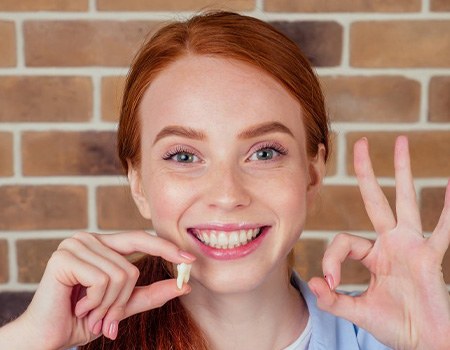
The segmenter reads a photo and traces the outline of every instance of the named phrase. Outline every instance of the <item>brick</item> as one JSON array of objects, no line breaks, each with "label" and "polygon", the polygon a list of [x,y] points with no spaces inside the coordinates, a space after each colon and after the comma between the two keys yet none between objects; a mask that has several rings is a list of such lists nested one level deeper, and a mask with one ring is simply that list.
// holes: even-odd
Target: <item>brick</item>
[{"label": "brick", "polygon": [[118,122],[122,100],[126,77],[122,76],[109,76],[102,78],[101,87],[101,98],[102,120],[109,121]]},{"label": "brick", "polygon": [[0,186],[0,230],[35,230],[58,229],[83,229],[87,227],[87,192],[85,186],[20,186],[13,185],[9,186]]},{"label": "brick", "polygon": [[[305,228],[306,230],[330,230],[334,232],[348,230],[366,230],[373,231],[373,227],[366,213],[358,186],[336,185],[325,186],[319,194],[314,207],[309,211]],[[395,208],[395,189],[391,187],[382,188],[392,208]]]},{"label": "brick", "polygon": [[75,67],[84,66],[129,66],[134,55],[149,32],[155,29],[157,23],[149,21],[107,21],[95,20],[89,21],[75,20],[67,21],[28,21],[24,23],[25,60],[27,66],[37,67],[42,66],[46,67],[53,66],[71,66]]},{"label": "brick", "polygon": [[[186,0],[182,1],[176,0],[154,0],[150,1],[146,0],[130,0],[126,1],[120,0],[97,0],[97,9],[107,11],[184,11],[204,9],[211,7],[211,0]],[[254,9],[255,5],[255,0],[223,0],[221,1],[214,1],[213,5],[215,9],[223,8],[228,10],[241,11],[249,11]]]},{"label": "brick", "polygon": [[[16,47],[15,26],[14,22],[4,21],[0,21],[0,53],[1,51],[0,59],[0,67],[11,67],[16,65]],[[1,9],[1,3],[0,6]]]},{"label": "brick", "polygon": [[116,155],[116,137],[115,132],[106,131],[102,132],[91,131],[75,132],[43,131],[45,132],[24,132],[22,138],[23,174],[27,176],[72,175],[114,175],[122,173],[120,163]]},{"label": "brick", "polygon": [[336,174],[337,170],[337,156],[338,150],[337,137],[336,133],[332,132],[330,136],[330,152],[328,160],[326,166],[326,176],[332,176]]},{"label": "brick", "polygon": [[294,249],[294,259],[295,263],[294,268],[304,280],[308,280],[313,277],[323,276],[322,267],[321,263],[326,246],[326,241],[321,239],[304,239],[302,238],[295,244]]},{"label": "brick", "polygon": [[342,39],[343,33],[342,26],[336,22],[332,21],[295,21],[291,22],[285,21],[274,21],[269,23],[271,24],[293,40],[300,48],[312,65],[320,67],[327,66],[337,66],[341,63],[342,47]]},{"label": "brick", "polygon": [[266,0],[264,9],[267,11],[276,12],[416,12],[421,10],[421,0],[399,0],[379,1],[351,0],[298,0],[294,1],[290,0]]},{"label": "brick", "polygon": [[430,80],[429,89],[429,112],[428,119],[433,122],[450,122],[450,76],[441,76],[439,77],[434,77]]},{"label": "brick", "polygon": [[375,76],[371,77],[361,76],[328,76],[320,78],[324,91],[327,105],[330,115],[332,121],[347,122],[408,122],[417,121],[419,117],[420,101],[420,92],[421,88],[419,82],[399,76]]},{"label": "brick", "polygon": [[438,222],[444,206],[445,188],[443,187],[441,188],[438,187],[434,188],[423,188],[421,191],[420,210],[422,218],[422,227],[425,232],[432,232],[435,228]]},{"label": "brick", "polygon": [[151,222],[142,218],[133,200],[128,186],[102,186],[97,189],[97,217],[98,225],[99,229],[112,230],[152,229]]},{"label": "brick", "polygon": [[11,133],[7,132],[0,132],[0,176],[13,176],[13,138]]},{"label": "brick", "polygon": [[445,12],[446,11],[450,11],[450,1],[446,0],[431,0],[430,5],[431,12],[432,11],[441,11]]},{"label": "brick", "polygon": [[351,25],[350,36],[350,61],[352,66],[359,67],[450,67],[450,42],[447,35],[442,34],[450,32],[450,21],[443,20],[423,21],[380,21],[356,22]]},{"label": "brick", "polygon": [[[450,131],[418,131],[401,133],[409,138],[411,161],[412,170],[414,177],[450,177]],[[347,134],[347,170],[349,174],[354,174],[353,167],[353,145],[355,141],[361,137],[366,136],[369,140],[372,163],[377,176],[386,177],[394,177],[394,172],[393,159],[395,138],[400,134],[397,132],[355,132]]]},{"label": "brick", "polygon": [[0,283],[3,283],[8,282],[9,278],[9,269],[8,248],[8,242],[5,240],[0,240]]},{"label": "brick", "polygon": [[19,0],[21,1],[13,0],[2,0],[0,3],[0,11],[84,11],[88,10],[88,0]]},{"label": "brick", "polygon": [[31,301],[34,293],[32,292],[0,292],[0,327],[13,320],[23,313]]},{"label": "brick", "polygon": [[91,118],[93,105],[92,98],[92,82],[90,78],[84,77],[74,77],[66,76],[62,77],[38,76],[4,76],[0,78],[0,113],[0,122],[69,122],[87,121]]},{"label": "brick", "polygon": [[18,280],[22,283],[38,283],[41,279],[48,261],[52,254],[57,248],[61,241],[60,239],[29,239],[25,240],[18,240],[16,243],[17,256],[18,272]]}]

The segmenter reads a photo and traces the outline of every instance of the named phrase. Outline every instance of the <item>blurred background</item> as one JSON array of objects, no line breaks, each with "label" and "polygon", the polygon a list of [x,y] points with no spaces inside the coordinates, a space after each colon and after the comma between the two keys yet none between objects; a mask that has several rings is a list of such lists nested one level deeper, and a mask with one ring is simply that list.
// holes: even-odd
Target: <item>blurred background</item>
[{"label": "blurred background", "polygon": [[[425,232],[432,232],[443,206],[445,186],[450,175],[450,0],[444,0],[242,0],[220,1],[196,0],[0,0],[0,324],[18,314],[27,304],[41,277],[47,261],[61,240],[77,231],[110,232],[141,228],[151,229],[151,223],[140,218],[131,198],[115,152],[115,138],[121,94],[128,66],[134,54],[150,32],[173,19],[185,18],[204,9],[221,8],[255,16],[271,23],[293,39],[309,58],[320,77],[326,96],[333,132],[333,154],[320,198],[295,249],[296,268],[304,279],[322,275],[320,261],[326,246],[337,232],[346,231],[374,239],[373,228],[365,213],[352,168],[352,144],[363,135],[368,137],[376,173],[390,202],[394,203],[393,143],[396,135],[405,134],[410,138],[413,171]],[[353,262],[345,262],[343,269],[342,289],[363,290],[370,276],[362,266]],[[444,259],[444,277],[450,286],[450,253]]]}]

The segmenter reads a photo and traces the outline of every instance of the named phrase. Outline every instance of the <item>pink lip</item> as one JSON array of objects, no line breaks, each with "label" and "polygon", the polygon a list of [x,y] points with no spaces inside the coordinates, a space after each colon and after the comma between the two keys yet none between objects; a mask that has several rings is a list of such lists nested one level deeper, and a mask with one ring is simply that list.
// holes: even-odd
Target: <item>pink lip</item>
[{"label": "pink lip", "polygon": [[[211,247],[204,244],[193,235],[191,233],[191,236],[196,244],[205,255],[211,258],[218,260],[233,260],[242,258],[250,254],[256,250],[262,243],[267,234],[271,227],[265,226],[262,231],[257,238],[250,242],[242,246],[237,247],[229,249],[220,249]],[[242,226],[239,226],[239,228],[235,225],[231,225],[229,229],[229,227],[220,226],[220,229],[215,225],[208,225],[201,228],[205,230],[208,229],[216,229],[220,230],[225,231],[229,230],[229,231],[241,229],[246,229]],[[256,225],[252,225],[247,228],[255,228],[255,226]],[[200,226],[196,226],[195,229],[200,229]],[[256,226],[257,228],[262,226]]]}]

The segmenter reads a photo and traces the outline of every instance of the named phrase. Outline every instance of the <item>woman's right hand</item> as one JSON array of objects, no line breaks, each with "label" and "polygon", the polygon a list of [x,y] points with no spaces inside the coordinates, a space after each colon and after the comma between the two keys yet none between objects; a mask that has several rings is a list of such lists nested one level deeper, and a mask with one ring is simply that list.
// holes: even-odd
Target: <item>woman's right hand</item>
[{"label": "woman's right hand", "polygon": [[118,323],[129,316],[162,306],[167,301],[190,292],[190,287],[184,284],[181,290],[177,288],[175,279],[163,280],[144,287],[135,287],[140,271],[123,256],[139,252],[161,257],[172,263],[191,263],[196,259],[170,242],[142,231],[100,235],[81,232],[63,241],[50,258],[41,281],[32,301],[25,313],[17,321],[17,330],[22,329],[25,333],[20,335],[33,343],[33,349],[59,349],[84,344],[91,341],[103,333],[107,338],[115,339],[117,335]]}]

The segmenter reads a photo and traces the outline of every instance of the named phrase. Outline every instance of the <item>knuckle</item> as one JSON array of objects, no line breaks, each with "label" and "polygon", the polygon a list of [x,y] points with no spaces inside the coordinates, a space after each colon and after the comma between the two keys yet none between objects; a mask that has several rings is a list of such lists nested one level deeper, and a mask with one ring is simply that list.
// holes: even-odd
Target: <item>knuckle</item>
[{"label": "knuckle", "polygon": [[117,269],[112,275],[111,279],[113,283],[121,285],[125,284],[128,279],[128,275],[125,271],[121,269]]},{"label": "knuckle", "polygon": [[128,271],[128,274],[129,278],[133,280],[133,281],[137,281],[140,275],[140,270],[135,265],[131,265],[131,266]]}]

